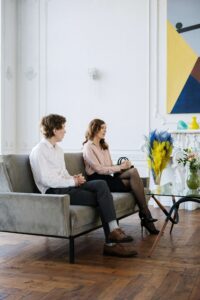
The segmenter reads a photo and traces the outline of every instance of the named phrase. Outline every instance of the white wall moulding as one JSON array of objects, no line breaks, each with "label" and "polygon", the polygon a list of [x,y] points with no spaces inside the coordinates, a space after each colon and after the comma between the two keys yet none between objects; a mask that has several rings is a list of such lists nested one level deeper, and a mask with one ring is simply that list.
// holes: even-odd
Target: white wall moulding
[{"label": "white wall moulding", "polygon": [[[75,149],[80,150],[87,125],[92,118],[97,117],[104,119],[108,125],[108,140],[113,151],[128,149],[136,160],[140,155],[140,146],[143,142],[143,134],[149,133],[149,51],[150,35],[149,28],[150,0],[136,1],[126,0],[122,2],[118,0],[104,1],[79,0],[75,2],[62,0],[58,1],[46,0],[37,1],[33,0],[29,1],[20,0],[15,2],[15,28],[17,28],[17,47],[11,47],[16,50],[17,60],[17,100],[17,146],[16,151],[21,152],[31,149],[34,143],[40,139],[38,123],[42,115],[52,112],[61,113],[67,116],[69,129],[68,135],[63,145],[65,149]],[[88,69],[94,66],[101,74],[98,80],[91,80],[88,75]],[[7,64],[7,78],[11,78],[12,64]],[[6,5],[11,7],[13,2],[8,0]],[[9,36],[5,32],[6,39]],[[23,145],[26,140],[27,146]],[[6,18],[10,23],[10,18]]]},{"label": "white wall moulding", "polygon": [[1,3],[1,40],[2,44],[1,49],[1,127],[1,153],[7,153],[14,152],[16,149],[16,93],[17,88],[16,77],[16,38],[17,34],[16,29],[17,22],[16,5],[16,1],[10,0],[2,0]]},{"label": "white wall moulding", "polygon": [[[2,147],[2,135],[1,137],[2,133],[2,80],[1,78],[2,72],[1,68],[0,71],[0,155],[2,151],[1,149]],[[2,22],[0,22],[0,49],[2,49]],[[0,1],[0,15],[2,18],[2,1]],[[2,54],[0,50],[0,64],[2,61]],[[1,65],[2,67],[2,64]]]},{"label": "white wall moulding", "polygon": [[[130,152],[133,158],[139,160],[142,156],[140,147],[143,142],[143,135],[148,133],[150,120],[149,86],[150,70],[149,65],[150,27],[151,1],[145,0],[140,1],[124,0],[98,1],[86,0],[82,1],[64,0],[57,1],[51,0],[23,0],[15,1],[9,0],[5,2],[7,7],[13,7],[11,3],[15,3],[15,26],[12,27],[18,32],[13,32],[13,36],[17,37],[17,47],[9,47],[17,58],[17,79],[16,83],[17,107],[15,127],[17,140],[16,152],[28,152],[41,137],[38,126],[41,116],[51,112],[64,114],[67,118],[69,129],[63,146],[66,150],[75,149],[80,152],[86,128],[90,120],[95,117],[103,118],[108,126],[108,141],[112,150],[122,152],[126,149]],[[91,80],[87,70],[94,67],[98,70],[98,80]],[[12,64],[7,63],[7,77],[11,78],[11,70],[16,70]],[[13,21],[6,17],[10,26]],[[4,36],[8,38],[7,31]]]},{"label": "white wall moulding", "polygon": [[[96,117],[102,118],[108,124],[108,140],[112,151],[127,149],[132,152],[140,150],[140,146],[143,142],[143,134],[147,134],[149,130],[149,12],[149,1],[145,0],[141,1],[94,1],[89,0],[81,1],[62,1],[48,1],[47,9],[46,48],[46,64],[47,68],[46,83],[46,113],[55,112],[64,114],[68,120],[69,131],[63,145],[65,149],[81,149],[81,144],[84,138],[85,131],[90,120]],[[97,80],[91,80],[87,70],[94,66],[101,73]]]},{"label": "white wall moulding", "polygon": [[[48,13],[48,4],[50,0],[43,0],[39,2],[39,20],[40,24],[39,29],[39,116],[41,120],[41,117],[47,114],[47,108],[46,110],[47,102],[47,78],[48,74],[47,61],[47,51],[48,51],[47,47],[48,31],[47,33]],[[40,139],[40,134],[39,137]]]},{"label": "white wall moulding", "polygon": [[26,69],[24,74],[25,74],[26,79],[31,80],[33,80],[37,75],[37,74],[34,69],[35,68],[30,67],[26,67],[28,68]]},{"label": "white wall moulding", "polygon": [[[156,0],[152,0],[150,3],[150,60],[151,64],[150,71],[150,101],[152,109],[150,109],[151,118],[151,128],[155,128],[159,125],[163,126],[167,124],[167,117],[165,113],[165,89],[166,91],[165,82],[166,78],[164,72],[165,74],[166,63],[164,56],[162,55],[165,50],[165,46],[166,44],[165,40],[166,36],[165,27],[166,29],[165,21],[161,16],[163,9],[165,9],[166,1],[162,1]],[[161,40],[164,41],[164,45],[161,44]],[[161,57],[164,58],[164,61],[162,61]],[[163,29],[160,28],[161,24]],[[162,81],[164,76],[164,82]],[[162,64],[160,67],[160,62]],[[164,109],[162,108],[164,104]]]},{"label": "white wall moulding", "polygon": [[[18,22],[17,26],[18,30],[18,79],[17,110],[17,151],[21,153],[25,151],[29,152],[34,145],[34,141],[40,140],[39,130],[38,126],[40,117],[40,79],[39,75],[40,69],[40,1],[31,0],[29,1],[18,1]],[[24,141],[26,141],[26,145],[24,145]]]},{"label": "white wall moulding", "polygon": [[13,77],[13,72],[10,66],[9,65],[6,69],[6,78],[7,80],[11,80]]}]

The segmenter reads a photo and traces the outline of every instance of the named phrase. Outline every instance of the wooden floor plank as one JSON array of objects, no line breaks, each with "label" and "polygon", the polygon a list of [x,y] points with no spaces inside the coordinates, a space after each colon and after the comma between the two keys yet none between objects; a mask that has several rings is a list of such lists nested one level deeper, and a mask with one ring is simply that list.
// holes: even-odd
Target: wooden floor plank
[{"label": "wooden floor plank", "polygon": [[[0,233],[0,300],[19,300],[23,299],[32,300],[80,300],[88,299],[109,300],[129,300],[200,300],[200,253],[199,249],[200,241],[200,225],[199,221],[200,215],[200,210],[190,211],[180,210],[180,223],[175,226],[171,237],[169,233],[170,225],[167,228],[151,258],[147,257],[150,248],[154,242],[155,236],[145,235],[144,239],[141,239],[139,217],[135,215],[122,220],[120,224],[126,232],[134,236],[133,245],[139,253],[138,257],[130,258],[103,257],[102,252],[104,237],[101,229],[75,240],[76,252],[76,264],[68,264],[68,241],[60,239],[4,233]],[[152,209],[153,215],[158,217],[157,227],[161,228],[165,217],[159,209]]]}]

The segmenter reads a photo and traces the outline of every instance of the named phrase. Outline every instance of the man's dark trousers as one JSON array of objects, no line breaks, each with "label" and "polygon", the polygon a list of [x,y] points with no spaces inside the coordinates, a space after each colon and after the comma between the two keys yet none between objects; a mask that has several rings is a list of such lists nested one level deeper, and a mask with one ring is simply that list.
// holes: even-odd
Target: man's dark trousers
[{"label": "man's dark trousers", "polygon": [[46,194],[66,194],[70,195],[70,205],[79,205],[94,206],[98,208],[103,227],[105,233],[106,241],[108,241],[108,236],[110,232],[108,224],[111,221],[116,220],[116,215],[114,206],[113,202],[113,198],[110,192],[109,188],[107,184],[104,180],[94,180],[85,183],[78,187],[56,188],[49,188],[46,192]]}]

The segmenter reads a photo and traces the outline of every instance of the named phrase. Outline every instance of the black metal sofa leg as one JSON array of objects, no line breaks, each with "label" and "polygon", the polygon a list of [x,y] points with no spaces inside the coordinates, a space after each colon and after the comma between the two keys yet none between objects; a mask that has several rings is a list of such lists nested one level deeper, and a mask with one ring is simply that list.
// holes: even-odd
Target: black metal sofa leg
[{"label": "black metal sofa leg", "polygon": [[69,261],[72,265],[75,261],[74,248],[74,239],[75,238],[71,237],[69,239]]}]

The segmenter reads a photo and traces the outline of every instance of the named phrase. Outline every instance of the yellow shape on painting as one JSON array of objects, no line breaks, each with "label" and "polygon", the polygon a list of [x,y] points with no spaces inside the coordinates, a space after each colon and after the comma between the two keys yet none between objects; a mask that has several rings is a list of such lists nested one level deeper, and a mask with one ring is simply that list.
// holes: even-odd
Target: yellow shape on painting
[{"label": "yellow shape on painting", "polygon": [[167,25],[167,69],[168,67],[167,74],[167,111],[169,114],[172,110],[186,82],[197,60],[198,56],[193,49],[189,46],[181,35],[176,30],[172,24],[168,20]]}]

